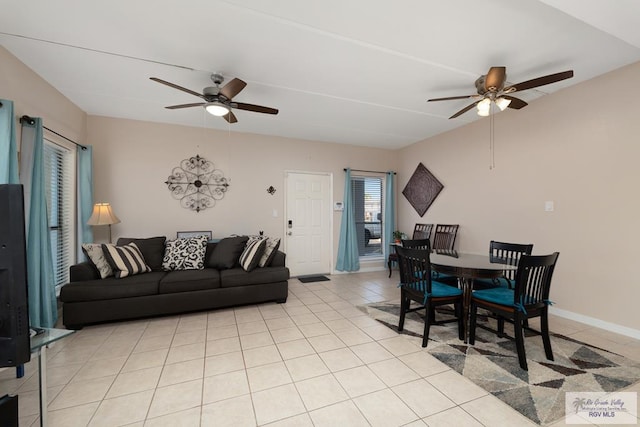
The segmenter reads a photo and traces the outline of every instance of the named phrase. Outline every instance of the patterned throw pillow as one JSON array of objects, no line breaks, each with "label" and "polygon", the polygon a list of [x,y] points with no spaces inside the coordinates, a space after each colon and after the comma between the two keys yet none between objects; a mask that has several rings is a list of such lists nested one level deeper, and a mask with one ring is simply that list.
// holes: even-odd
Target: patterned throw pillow
[{"label": "patterned throw pillow", "polygon": [[266,238],[266,244],[264,252],[259,262],[259,267],[266,267],[270,265],[274,258],[276,254],[280,244],[280,238]]},{"label": "patterned throw pillow", "polygon": [[82,249],[85,254],[98,271],[102,279],[115,275],[112,269],[105,256],[102,248],[102,244],[91,243],[82,244]]},{"label": "patterned throw pillow", "polygon": [[198,236],[167,241],[162,266],[165,271],[184,270],[199,270],[204,268],[204,262],[208,238],[207,236]]},{"label": "patterned throw pillow", "polygon": [[114,272],[115,278],[122,278],[138,274],[146,273],[152,271],[146,263],[139,249],[135,243],[131,243],[123,246],[118,246],[111,244],[102,244],[102,248],[104,255]]},{"label": "patterned throw pillow", "polygon": [[266,239],[250,239],[247,244],[243,252],[240,257],[239,262],[242,268],[247,272],[251,271],[257,267],[259,263],[261,257],[264,252],[266,245]]}]

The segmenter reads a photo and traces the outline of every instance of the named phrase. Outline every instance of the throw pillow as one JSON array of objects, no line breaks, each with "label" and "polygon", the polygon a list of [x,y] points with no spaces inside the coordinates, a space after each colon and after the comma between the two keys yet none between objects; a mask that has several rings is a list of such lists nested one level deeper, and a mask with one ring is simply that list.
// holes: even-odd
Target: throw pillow
[{"label": "throw pillow", "polygon": [[270,265],[274,258],[276,254],[280,244],[280,238],[266,238],[266,244],[264,252],[259,262],[259,267],[266,267]]},{"label": "throw pillow", "polygon": [[86,244],[82,244],[82,249],[83,251],[90,261],[98,271],[102,279],[115,275],[112,269],[105,256],[101,244],[89,243]]},{"label": "throw pillow", "polygon": [[194,237],[178,239],[167,242],[162,266],[165,271],[184,270],[199,270],[204,268],[204,261],[208,239],[207,236]]},{"label": "throw pillow", "polygon": [[256,268],[258,265],[262,255],[264,252],[267,241],[264,239],[259,239],[255,240],[249,240],[244,250],[239,259],[239,262],[241,266],[245,271],[249,272]]},{"label": "throw pillow", "polygon": [[148,266],[154,271],[163,271],[162,264],[165,251],[165,246],[166,236],[158,236],[160,237],[142,238],[119,238],[117,242],[117,246],[123,246],[134,242],[140,250]]},{"label": "throw pillow", "polygon": [[221,270],[234,268],[238,262],[238,260],[245,248],[248,238],[247,236],[238,236],[236,237],[232,237],[224,238],[218,242],[212,252],[208,262],[208,267],[215,268]]},{"label": "throw pillow", "polygon": [[118,246],[111,244],[102,244],[102,249],[108,262],[114,271],[115,278],[122,278],[138,274],[146,273],[152,271],[146,263],[140,250],[134,242],[123,246]]}]

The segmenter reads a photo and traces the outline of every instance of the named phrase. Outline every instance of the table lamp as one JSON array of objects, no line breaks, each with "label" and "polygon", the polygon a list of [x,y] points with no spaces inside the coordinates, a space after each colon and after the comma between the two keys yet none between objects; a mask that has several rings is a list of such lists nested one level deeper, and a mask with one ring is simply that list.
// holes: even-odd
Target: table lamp
[{"label": "table lamp", "polygon": [[88,225],[96,226],[105,225],[109,225],[109,243],[112,243],[111,225],[116,224],[121,222],[117,216],[113,212],[109,203],[96,203],[94,206],[92,215],[87,222]]}]

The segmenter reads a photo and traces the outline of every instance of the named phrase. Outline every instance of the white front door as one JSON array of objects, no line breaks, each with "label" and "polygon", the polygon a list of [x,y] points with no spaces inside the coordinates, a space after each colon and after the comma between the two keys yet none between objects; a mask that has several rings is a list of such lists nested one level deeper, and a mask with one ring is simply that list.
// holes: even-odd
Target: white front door
[{"label": "white front door", "polygon": [[299,172],[286,172],[286,183],[287,189],[285,235],[287,262],[292,277],[315,274],[325,274],[331,272],[331,258],[332,254],[331,243],[332,226],[331,221],[331,175]]}]

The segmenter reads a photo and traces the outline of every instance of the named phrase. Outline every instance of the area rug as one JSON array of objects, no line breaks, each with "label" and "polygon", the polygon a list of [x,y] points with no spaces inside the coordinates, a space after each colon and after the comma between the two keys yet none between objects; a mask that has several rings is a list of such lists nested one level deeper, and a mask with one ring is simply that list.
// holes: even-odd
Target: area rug
[{"label": "area rug", "polygon": [[327,277],[322,275],[312,275],[310,276],[300,276],[299,275],[298,280],[303,283],[307,283],[324,281],[328,281],[331,280]]},{"label": "area rug", "polygon": [[[545,356],[541,336],[528,331],[525,341],[528,371],[522,370],[519,366],[514,339],[500,338],[493,332],[480,327],[476,328],[476,341],[474,346],[468,345],[458,339],[456,323],[431,326],[427,351],[442,362],[500,399],[539,425],[547,425],[565,416],[565,392],[610,392],[622,390],[640,380],[640,363],[616,354],[558,334],[551,334],[552,347],[555,361],[548,361]],[[397,332],[399,310],[399,302],[383,302],[358,307],[377,321]],[[407,314],[403,334],[422,338],[424,310]],[[495,320],[479,314],[478,325],[495,329]],[[450,310],[446,306],[437,313],[437,318],[450,314]],[[505,332],[512,337],[513,329],[511,325],[505,325]]]}]

